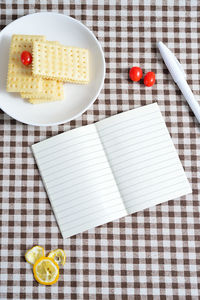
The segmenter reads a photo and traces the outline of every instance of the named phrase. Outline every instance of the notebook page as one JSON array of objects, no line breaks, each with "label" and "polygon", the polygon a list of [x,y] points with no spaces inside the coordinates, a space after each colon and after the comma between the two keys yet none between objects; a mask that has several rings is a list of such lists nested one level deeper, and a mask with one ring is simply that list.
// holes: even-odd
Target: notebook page
[{"label": "notebook page", "polygon": [[89,125],[63,133],[31,146],[38,166],[61,232],[64,238],[68,237],[113,220],[123,216],[127,215],[112,173],[97,132],[94,125]]},{"label": "notebook page", "polygon": [[181,196],[186,194],[191,193],[191,189],[174,146],[163,119],[157,104],[155,103],[143,107],[125,112],[96,123],[96,126],[106,153],[121,195],[128,213],[132,213]]}]

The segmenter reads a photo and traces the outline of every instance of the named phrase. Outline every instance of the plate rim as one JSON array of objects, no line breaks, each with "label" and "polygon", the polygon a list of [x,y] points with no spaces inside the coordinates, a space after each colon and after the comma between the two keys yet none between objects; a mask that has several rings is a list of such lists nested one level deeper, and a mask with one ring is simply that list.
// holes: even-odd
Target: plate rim
[{"label": "plate rim", "polygon": [[47,12],[40,12],[28,14],[20,17],[15,20],[14,20],[3,28],[0,32],[0,39],[2,34],[3,35],[4,31],[15,22],[21,20],[21,19],[36,15],[53,15],[65,18],[70,19],[74,22],[77,23],[87,31],[93,38],[95,40],[99,50],[102,57],[103,65],[103,74],[102,78],[101,83],[95,95],[85,108],[83,109],[73,117],[56,122],[40,124],[33,122],[27,122],[22,121],[6,111],[6,109],[3,109],[0,103],[0,109],[9,116],[19,122],[28,125],[43,127],[59,125],[64,124],[76,119],[77,118],[87,111],[89,107],[93,105],[93,104],[97,99],[103,87],[105,79],[106,70],[106,66],[104,53],[100,43],[94,34],[88,27],[78,20],[70,16],[63,14],[54,12],[50,12],[46,11]]}]

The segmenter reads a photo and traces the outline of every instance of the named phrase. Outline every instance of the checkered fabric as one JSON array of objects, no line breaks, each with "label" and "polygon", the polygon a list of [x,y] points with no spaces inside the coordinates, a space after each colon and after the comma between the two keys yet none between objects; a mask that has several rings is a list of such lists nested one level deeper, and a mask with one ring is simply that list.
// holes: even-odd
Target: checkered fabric
[{"label": "checkered fabric", "polygon": [[[1,233],[0,238],[0,299],[79,299],[117,300],[136,299],[200,299],[200,212],[199,197],[200,181],[198,177],[200,154],[200,127],[178,88],[174,83],[165,66],[156,47],[156,41],[163,41],[174,52],[186,71],[189,85],[198,99],[200,92],[200,8],[198,0],[174,0],[152,1],[148,0],[98,1],[53,1],[16,0],[12,1],[0,1],[0,30],[18,17],[40,11],[53,11],[74,17],[94,32],[104,50],[106,62],[106,75],[104,87],[95,103],[80,117],[66,124],[50,127],[34,127],[17,122],[1,111],[0,116],[0,197],[1,201],[0,210]],[[32,144],[73,128],[92,123],[118,113],[154,102],[158,103],[193,190],[194,194],[164,203],[64,240],[61,236],[30,149]],[[24,255],[26,250],[37,244],[43,246],[46,252],[59,247],[66,251],[67,259],[65,267],[60,269],[60,277],[58,283],[52,286],[39,285],[34,279],[31,266],[25,262]],[[132,83],[128,78],[128,69],[134,65],[138,65],[146,72],[151,70],[156,72],[156,84],[151,88],[147,88],[141,83]]]}]

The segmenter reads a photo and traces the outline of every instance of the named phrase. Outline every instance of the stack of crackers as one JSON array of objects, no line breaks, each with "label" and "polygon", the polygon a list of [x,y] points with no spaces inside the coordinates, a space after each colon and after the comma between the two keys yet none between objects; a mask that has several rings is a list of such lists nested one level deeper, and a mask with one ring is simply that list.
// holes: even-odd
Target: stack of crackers
[{"label": "stack of crackers", "polygon": [[[46,40],[45,36],[27,35],[13,35],[12,37],[9,57],[9,61],[7,83],[7,92],[19,92],[22,98],[26,98],[29,102],[34,104],[46,102],[50,102],[64,99],[64,90],[63,83],[68,82],[82,84],[87,84],[89,81],[89,54],[87,49],[74,47],[64,46],[57,42],[51,42]],[[26,50],[32,54],[32,64],[27,66],[23,65],[21,61],[21,53]]]}]

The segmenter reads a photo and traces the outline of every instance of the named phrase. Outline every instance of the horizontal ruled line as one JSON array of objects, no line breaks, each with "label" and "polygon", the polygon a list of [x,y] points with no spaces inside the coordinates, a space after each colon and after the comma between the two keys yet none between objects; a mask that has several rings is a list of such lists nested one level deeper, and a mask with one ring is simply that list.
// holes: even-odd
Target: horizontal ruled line
[{"label": "horizontal ruled line", "polygon": [[[53,195],[63,191],[65,191],[65,189],[61,189],[61,190],[58,191],[60,192],[56,192],[52,193],[51,191],[51,195]],[[94,185],[93,183],[93,187],[98,186],[103,184],[103,182],[99,183]],[[108,180],[106,180],[106,184],[107,182],[111,182],[114,180],[112,179]],[[75,183],[74,187],[76,185]],[[74,193],[73,191],[72,195]],[[70,195],[69,193],[68,196]],[[76,192],[77,192],[77,191],[76,190]]]},{"label": "horizontal ruled line", "polygon": [[[158,123],[151,125],[153,126],[148,126],[148,125],[144,127],[137,130],[137,133],[141,131],[140,130],[144,131],[146,129],[155,128],[155,125],[160,125],[164,123],[162,122],[158,122]],[[131,137],[135,139],[139,137],[142,137],[149,134],[150,133],[144,132],[144,134],[139,134],[135,136]],[[120,134],[117,135],[117,139],[121,137],[122,136],[128,136],[130,132],[127,132]],[[164,131],[164,128],[157,128],[153,131],[150,132],[152,133],[162,131]],[[108,142],[109,142],[116,139],[116,137],[111,138],[111,136],[108,141]],[[135,126],[130,126],[126,128],[132,129],[129,131],[133,132],[131,131]],[[119,130],[115,130],[115,132],[119,132]],[[102,138],[103,138],[103,136],[99,136]],[[126,141],[127,140],[123,141],[125,143]],[[107,142],[107,141],[103,141],[106,142]],[[130,139],[130,136],[129,137]]]},{"label": "horizontal ruled line", "polygon": [[[171,184],[171,183],[163,188],[159,189],[155,189],[157,190],[150,193],[148,192],[149,193],[145,193],[139,196],[137,196],[137,199],[139,199],[146,196],[147,194],[148,196],[155,193],[156,192],[164,190],[170,188],[168,187],[177,186],[179,184],[183,184],[183,180],[179,181],[181,182],[177,182],[173,184]],[[126,203],[130,202],[131,201],[132,201],[132,199],[130,200],[126,200]],[[132,194],[133,194],[132,192],[125,195],[126,196]],[[181,177],[183,176],[178,176]]]},{"label": "horizontal ruled line", "polygon": [[[123,120],[118,121],[120,122],[113,123],[113,126],[119,125],[120,123],[120,125],[124,123],[126,123],[132,120],[132,121],[141,118],[141,115],[137,116],[133,117],[135,118],[131,117],[132,118],[126,118]],[[102,132],[106,130],[108,129],[106,128],[110,128],[111,125],[110,124],[106,127],[104,123],[103,127],[104,125],[104,128],[101,127],[100,131]],[[150,112],[145,114],[145,117],[150,115],[157,114],[157,110],[156,110],[152,112]],[[103,120],[98,122],[101,124],[101,122],[105,121]],[[145,122],[143,121],[141,122],[139,122],[139,124]],[[120,114],[118,115],[119,117],[120,119]],[[98,125],[97,128],[98,130]]]},{"label": "horizontal ruled line", "polygon": [[[69,148],[77,147],[79,145],[86,145],[86,149],[88,147],[87,142],[92,141],[94,141],[94,139],[91,139],[91,140],[80,142],[67,147],[67,150],[71,149]],[[40,159],[45,158],[52,155],[53,154],[57,153],[59,157],[59,151],[61,151],[65,149],[65,148],[60,148],[53,152],[50,152],[47,156],[46,154],[43,156],[37,157]],[[163,124],[163,122],[158,122],[160,123],[155,123],[152,125],[147,127],[147,126],[144,127],[137,130],[137,132],[141,130],[148,129],[157,125]],[[142,134],[144,135],[139,134],[133,138],[141,137],[147,135],[147,133]],[[122,129],[124,129],[129,128],[130,130],[136,126],[127,126]],[[157,128],[156,130],[151,132],[151,133],[160,131]],[[125,134],[123,134],[116,136],[119,138]],[[45,165],[43,164],[48,163],[48,160],[47,162],[43,162],[40,164]],[[111,141],[116,138],[110,138],[109,141]],[[77,151],[71,151],[70,153],[78,152],[79,150]],[[112,132],[119,132],[119,130],[116,130]],[[106,135],[101,135],[101,137],[104,137]],[[55,146],[54,146],[50,149],[55,148]],[[163,128],[159,129],[161,130],[165,129]],[[65,143],[67,142],[63,142],[62,145]],[[96,146],[98,145],[94,145],[92,147]],[[126,141],[125,139],[124,144]],[[38,151],[37,154],[38,156]],[[49,148],[48,149],[49,151]]]},{"label": "horizontal ruled line", "polygon": [[[42,169],[43,172],[51,169],[52,168],[56,168],[54,167],[58,168],[58,164],[55,164],[55,165],[47,167],[48,168]],[[92,159],[90,158],[88,159],[83,161],[83,163],[90,161],[92,161]],[[62,165],[67,162],[72,160],[70,159],[67,160],[62,162]],[[79,165],[80,165],[80,162],[73,164],[72,165],[72,166]],[[58,172],[63,169],[66,169],[66,167],[63,168],[58,170],[57,168],[57,172]],[[93,152],[96,153],[102,153],[102,151],[95,151],[97,152]],[[106,163],[106,159],[105,157],[105,161]],[[97,157],[94,158],[97,159]],[[81,157],[83,157],[82,155]],[[87,154],[86,155],[87,157]]]},{"label": "horizontal ruled line", "polygon": [[[56,177],[52,178],[54,179],[48,180],[48,184],[55,181],[55,180],[62,179],[63,177],[63,174],[62,176]],[[83,169],[81,168],[77,170],[75,171],[77,172],[72,171],[74,172],[67,172],[64,176],[67,175],[67,176],[75,174],[81,170]],[[76,179],[84,176],[84,177],[92,173],[90,172],[92,171],[89,172],[85,174],[79,175],[81,176],[76,176]],[[93,168],[95,166],[102,165],[102,161],[101,163],[97,163],[92,165],[91,167]],[[102,168],[99,170],[98,171],[102,170],[106,170],[109,169],[110,171],[110,167],[108,166],[103,168]],[[88,170],[90,167],[89,165]],[[47,175],[46,178],[48,178]],[[57,173],[56,171],[55,174]]]},{"label": "horizontal ruled line", "polygon": [[[147,166],[143,166],[145,167],[138,169],[141,170],[146,169],[151,167],[155,165],[155,163],[152,164]],[[158,163],[160,164],[164,162],[170,161],[172,160],[171,156],[170,158],[165,159]],[[115,168],[115,172],[119,171],[120,169],[120,171],[126,169],[127,169],[127,167],[123,167],[123,169],[121,166],[119,170],[116,170]],[[169,154],[173,154],[174,156],[174,152],[170,152]],[[134,164],[134,167],[140,164],[138,163],[139,164]],[[143,160],[143,162],[148,161],[148,158],[147,160]],[[111,167],[113,167],[117,165],[118,165],[120,164],[116,164]],[[128,174],[130,173],[125,173]],[[174,157],[173,158],[174,160]],[[175,158],[176,160],[176,157]]]},{"label": "horizontal ruled line", "polygon": [[[91,207],[86,207],[86,208],[79,210],[76,211],[76,213],[81,213],[89,209]],[[122,205],[122,203],[117,204],[119,205],[113,205],[105,207],[105,209],[111,208],[117,206]],[[63,216],[58,218],[60,219],[59,220],[66,218],[72,215],[70,214],[68,214]],[[109,200],[110,201],[112,201],[116,199],[116,197],[115,197],[110,199]],[[101,204],[109,202],[108,201],[108,200],[105,201],[101,202]],[[57,214],[61,213],[63,210],[61,211],[56,211]],[[67,210],[72,208],[71,206],[70,208],[66,208]],[[96,212],[98,212],[100,210],[98,209]],[[88,215],[84,215],[83,217],[87,216]],[[92,214],[95,213],[95,212],[92,212]],[[95,208],[97,207],[96,205]],[[74,207],[76,207],[75,205]],[[101,206],[100,207],[101,209]]]},{"label": "horizontal ruled line", "polygon": [[[152,184],[148,184],[150,185],[143,185],[142,188],[144,191],[147,187],[147,189],[150,187],[152,187]],[[172,177],[171,176],[170,181],[177,178],[181,178],[182,176],[182,174],[178,176],[177,175],[174,177]],[[166,182],[166,180],[162,180],[160,181],[157,182],[158,185]],[[134,192],[134,193],[139,192],[137,191],[141,191],[141,186],[139,189],[135,189]],[[132,193],[133,193],[132,190],[131,192],[127,194],[123,194],[123,196],[126,196]],[[120,189],[120,191],[123,190],[127,190],[127,188],[123,188],[125,189]],[[157,186],[155,187],[156,189],[157,192]],[[164,186],[163,190],[165,188]]]},{"label": "horizontal ruled line", "polygon": [[[41,171],[45,171],[47,170],[55,167],[57,168],[57,172],[55,173],[59,172],[58,173],[64,169],[66,169],[66,167],[59,169],[58,170],[59,165],[57,164],[55,165],[54,165],[50,167],[44,169]],[[132,154],[136,152],[139,152],[140,148],[138,149],[137,149],[133,151],[131,149],[131,151],[126,153],[126,155],[128,154]],[[155,144],[155,143],[148,146],[151,147],[157,145],[163,144],[163,142],[159,142],[161,143]],[[115,159],[120,157],[124,155],[122,154],[123,155],[118,155],[118,156],[114,158],[109,160],[110,161],[115,160]],[[94,159],[87,159],[89,160],[84,160],[82,163],[89,162],[87,161],[91,161]],[[62,161],[62,164],[68,161],[71,161],[71,159],[69,159],[65,161]],[[73,167],[73,166],[78,164],[79,165],[81,164],[79,163],[77,163],[72,165],[69,167]],[[160,148],[155,151],[159,151],[163,149],[161,148]],[[101,152],[100,150],[98,151],[92,153],[95,153]],[[140,157],[140,156],[141,155],[137,156],[134,158]],[[161,137],[159,136],[157,137],[155,138],[157,139],[159,137]],[[141,143],[137,143],[137,145],[139,144]],[[119,151],[115,151],[113,152],[117,152]],[[69,173],[71,174],[74,172]],[[97,162],[96,166],[98,164]],[[142,141],[141,144],[143,143]],[[160,135],[162,136],[164,135]],[[48,176],[47,174],[46,176]],[[41,164],[40,165],[41,167]]]},{"label": "horizontal ruled line", "polygon": [[[102,195],[102,198],[104,198],[114,194],[116,194],[115,199],[118,198],[119,194],[118,196],[116,190],[114,193],[113,191],[104,195]],[[77,203],[67,208],[68,209],[72,209],[76,207],[77,205]],[[107,198],[105,201],[101,201],[101,205],[102,204],[107,202]],[[59,205],[63,205],[66,201],[65,201],[61,203],[59,203]],[[81,198],[81,201],[84,201],[84,198]],[[74,202],[74,200],[70,198],[71,203],[73,200]],[[75,200],[79,199],[80,201],[80,198],[75,198]],[[57,211],[59,214],[62,210],[61,211]],[[91,195],[91,194],[92,193],[88,194]],[[78,205],[80,204],[79,202]],[[85,194],[84,195],[85,197]]]},{"label": "horizontal ruled line", "polygon": [[[166,139],[166,136],[162,134],[160,135],[155,136],[157,137],[152,138],[152,137],[148,139],[145,139],[145,143],[151,140],[151,141],[155,141],[153,140],[156,139],[163,137]],[[139,142],[136,142],[134,139],[134,143],[128,145],[131,147],[136,146],[137,146],[141,144],[144,144],[144,141],[143,140]],[[113,151],[112,149],[112,154],[118,152],[119,152],[125,148],[123,147],[122,148],[118,148],[118,149]],[[147,146],[149,147],[155,145],[159,145],[161,143],[163,144],[163,141],[162,141],[159,143],[154,143]],[[106,146],[106,149],[113,148],[113,145],[109,145],[111,146]],[[123,142],[125,143],[128,141],[126,140]],[[158,130],[154,131],[157,132],[158,132]],[[145,133],[144,137],[146,135]],[[139,147],[138,149],[140,149]],[[141,138],[141,135],[140,136]]]},{"label": "horizontal ruled line", "polygon": [[[105,138],[107,136],[114,135],[112,134],[117,132],[116,131],[118,132],[123,131],[128,128],[128,129],[132,129],[136,127],[141,124],[143,124],[146,122],[143,121],[138,124],[130,124],[129,126],[127,123],[125,127],[121,127],[118,129],[115,128],[112,132],[108,132],[108,133],[103,135],[101,134],[100,133],[101,138]],[[137,132],[140,131],[141,131],[148,128],[149,130],[149,128],[154,127],[158,125],[163,125],[163,122],[159,120],[159,122],[154,122],[156,123],[151,124],[151,126],[147,127],[145,123],[145,126],[143,127],[139,127],[141,128],[137,129]],[[119,137],[123,135],[123,134],[121,135],[117,135],[117,137]],[[154,120],[152,119],[148,121]],[[114,129],[114,126],[113,127]]]},{"label": "horizontal ruled line", "polygon": [[[72,175],[78,172],[82,169],[82,167],[77,170],[72,172],[67,172],[66,174],[67,176]],[[52,178],[54,179],[48,180],[48,184],[49,183],[56,180],[60,178],[63,178],[63,174],[62,176],[56,177]],[[102,165],[102,161],[101,163],[97,163],[93,164],[90,166],[88,166],[88,168],[100,165]],[[54,174],[59,173],[62,171],[60,170],[64,170],[67,168],[65,167],[61,169],[60,169],[55,172],[54,173]],[[132,154],[137,151],[132,151],[125,154],[130,154],[130,153]],[[110,169],[109,166],[105,168],[101,168],[101,170],[106,169]],[[114,159],[110,159],[109,162],[111,162],[117,158],[115,157]],[[157,149],[157,151],[159,151],[163,149],[164,148],[161,148]],[[137,159],[137,157],[141,157],[139,156],[141,155],[134,157],[134,159]],[[88,160],[83,162],[84,163],[88,161],[92,161],[93,160]],[[89,174],[87,173],[85,174],[83,175],[86,176]],[[116,157],[118,158],[122,156],[120,155],[118,156]],[[80,165],[80,163],[78,164],[79,163],[75,164],[76,165]],[[46,179],[48,178],[48,174],[47,176],[46,174]],[[73,165],[69,166],[72,167],[74,167],[74,165]],[[114,166],[118,165],[116,164],[114,165],[112,166]],[[123,163],[125,162],[127,161],[123,161]],[[56,166],[59,167],[59,165]],[[49,175],[50,177],[51,175],[51,174]],[[164,149],[166,149],[165,147]],[[83,176],[82,174],[81,176]],[[77,176],[76,178],[78,178]],[[155,151],[154,152],[155,154]]]},{"label": "horizontal ruled line", "polygon": [[[160,197],[154,197],[150,198],[149,200],[149,197],[147,201],[140,202],[140,205],[145,203],[146,202],[150,203],[148,202],[151,201],[155,199],[160,199]],[[170,190],[171,191],[167,194],[164,195],[167,197],[169,196],[167,195],[171,195],[171,194],[176,192],[177,191],[177,187],[176,189]],[[132,208],[136,206],[137,204],[138,203],[134,203],[134,205],[128,206],[126,206],[127,211]],[[186,187],[183,189],[181,189],[182,193],[185,193],[187,191],[188,193],[188,189]],[[182,184],[182,182],[178,183],[177,183],[173,185],[170,185],[170,188],[172,186]],[[146,195],[142,195],[142,196],[137,197],[137,199],[143,198]],[[126,201],[126,203],[134,200],[131,200],[133,199]],[[161,203],[164,201],[159,201],[159,203]],[[169,186],[167,187],[165,188],[168,188]],[[165,200],[168,201],[170,200]],[[159,189],[158,191],[160,191]],[[172,198],[171,200],[173,200]],[[148,206],[149,208],[149,205]]]},{"label": "horizontal ruled line", "polygon": [[[60,183],[55,185],[51,185],[51,189],[57,187],[66,183],[66,180],[65,180],[61,182]],[[92,177],[92,179],[95,179],[100,178],[104,176],[108,175],[111,173],[107,173],[96,177]],[[163,156],[163,152],[162,155],[156,155],[152,158],[151,159],[157,158],[158,160],[158,158]],[[80,183],[76,181],[76,184],[70,186],[70,188],[74,187],[74,186],[79,184]],[[71,179],[67,181],[68,185],[70,181],[74,181],[74,178]],[[134,164],[134,166],[136,166],[140,164],[142,162],[138,161],[140,162]],[[113,164],[113,168],[114,167],[117,165],[121,164],[122,163],[120,162],[121,163]],[[149,161],[149,158],[146,158],[148,159],[141,161],[144,163],[145,161]],[[84,177],[87,175],[78,176],[78,178]],[[122,162],[124,163],[130,160],[130,159],[126,160]],[[88,180],[88,179],[85,181],[81,181],[81,183],[87,182]],[[167,150],[168,155],[172,153],[174,152],[168,152]],[[45,180],[45,181],[48,185],[48,181]],[[133,158],[137,160],[137,157]],[[160,150],[161,149],[157,150],[160,151]],[[147,168],[146,165],[145,168]],[[108,168],[107,168],[105,169],[110,169]],[[127,172],[126,176],[128,174]],[[120,178],[120,176],[117,177]],[[63,175],[62,177],[64,177]],[[57,192],[59,192],[58,190]],[[115,171],[116,173],[116,170]]]},{"label": "horizontal ruled line", "polygon": [[[157,155],[156,155],[152,157],[151,158],[152,161],[155,157],[156,158],[163,157],[163,154],[159,156]],[[118,165],[122,164],[122,162],[119,162],[112,165],[112,167],[114,167]],[[143,162],[148,161],[149,161],[149,158],[146,159],[141,161]],[[123,160],[123,165],[124,163],[129,161],[129,159],[125,160]],[[175,152],[172,151],[170,152],[166,152],[167,154],[171,154]],[[139,163],[135,163],[134,166],[136,166],[140,164],[141,162],[137,162]],[[111,161],[110,159],[109,162]]]},{"label": "horizontal ruled line", "polygon": [[[141,182],[137,182],[136,184],[131,184],[131,187],[128,188],[131,188],[135,186],[144,182],[145,181],[139,181]],[[172,170],[170,170],[170,171],[163,174],[162,175],[163,177],[172,173]],[[120,184],[122,184],[130,180],[123,180],[125,181],[120,181]],[[141,178],[140,177],[142,178],[144,175],[141,175],[141,176],[137,176],[137,178]],[[164,168],[161,170],[164,170],[168,168],[168,167]],[[145,175],[147,174],[151,174],[150,172],[146,173],[145,174]],[[154,173],[152,173],[152,178],[153,176],[154,178]],[[158,184],[162,182],[157,182]],[[120,176],[117,177],[120,179]],[[121,192],[123,189],[120,189]],[[179,175],[182,176],[182,175],[183,174]],[[164,180],[163,182],[165,182]],[[125,187],[124,189],[126,189]],[[132,178],[131,179],[132,181]],[[171,181],[171,178],[170,179]]]},{"label": "horizontal ruled line", "polygon": [[[88,147],[88,146],[87,144],[85,148],[81,148],[81,150],[79,149],[75,151],[75,150],[70,151],[72,152],[68,152],[69,148],[67,148],[67,154],[65,154],[62,156],[59,155],[60,150],[62,150],[63,152],[63,149],[59,149],[59,150],[54,152],[54,153],[51,153],[47,155],[45,155],[46,158],[49,157],[53,156],[51,155],[56,153],[57,153],[57,154],[59,158],[64,156],[66,155],[75,154],[77,151],[77,153],[81,151],[83,151],[83,149],[87,149]],[[43,165],[47,164],[52,161],[52,159],[47,160],[49,161],[44,161],[40,164]],[[96,143],[97,144],[91,145],[90,144],[90,149],[94,147],[98,147],[100,145]],[[78,143],[80,144],[72,145],[76,147],[79,145],[83,143]],[[85,140],[84,143],[86,144]],[[94,150],[93,154],[95,152]],[[96,151],[97,152],[100,150]]]},{"label": "horizontal ruled line", "polygon": [[[63,141],[56,144],[52,146],[51,145],[51,149],[63,144],[69,142],[68,139],[67,141]],[[48,148],[49,150],[49,146],[45,147],[44,149],[38,150],[36,148],[37,154],[37,155],[47,150]],[[72,131],[78,129],[77,127],[76,129],[72,129],[71,132],[70,130],[66,132],[60,134],[56,136],[57,138],[59,135],[63,135],[61,134],[66,135],[70,132],[71,133]],[[94,135],[94,132],[90,132],[84,135],[83,133],[81,136],[81,137],[85,137],[90,135]],[[77,137],[71,138],[70,137],[70,141],[74,141],[75,140],[80,139],[80,136]],[[33,144],[33,149],[37,147],[37,144],[35,144],[34,146]],[[54,137],[47,139],[46,141],[50,140],[48,139],[53,139]],[[72,132],[75,134],[77,133]],[[39,142],[42,143],[44,142]],[[81,128],[80,126],[79,128]]]},{"label": "horizontal ruled line", "polygon": [[[99,176],[99,175],[95,177],[96,176],[92,176],[92,175],[96,175],[96,173],[94,174],[89,174],[91,175],[93,180],[97,180],[96,179],[104,177],[108,175],[110,176],[110,172],[108,173],[104,173],[104,174]],[[79,183],[83,183],[88,182],[88,179],[84,181],[76,181],[76,183],[75,184],[70,186],[71,189],[73,187],[79,185]],[[66,181],[67,180],[60,182],[61,183],[55,185],[51,185],[51,188],[55,188],[66,183]],[[74,182],[74,177],[73,179],[69,179],[67,182],[67,183],[71,183],[69,182],[72,181]],[[81,176],[81,177],[85,178],[85,176]],[[107,168],[107,169],[111,170],[108,168]]]},{"label": "horizontal ruled line", "polygon": [[[74,192],[70,194],[63,194],[62,196],[55,198],[54,197],[54,201],[56,201],[60,200],[65,197],[69,197],[69,196],[74,194]],[[94,191],[88,193],[84,193],[84,197],[86,196],[87,198],[90,194],[91,196],[91,193],[94,193]],[[102,187],[98,189],[95,189],[95,193],[96,192],[101,191],[102,189]],[[112,192],[113,194],[113,190],[110,194],[110,192],[107,194],[103,195],[103,197],[107,197],[106,196],[111,194]],[[70,201],[73,201],[77,199],[75,196],[75,198],[71,198],[70,196]],[[58,204],[61,205],[62,205],[62,201],[61,203]]]},{"label": "horizontal ruled line", "polygon": [[[174,167],[174,163],[170,165],[167,165],[167,166],[163,168],[163,166],[161,169],[161,167],[154,170],[154,172],[156,172],[160,170],[164,170],[172,167],[173,165]],[[74,197],[76,198],[70,198],[70,201],[77,201],[75,200],[80,198],[78,196],[78,198]],[[171,158],[170,158],[168,159],[167,159],[161,162],[161,164],[164,162],[171,161]],[[149,172],[145,172],[145,175],[148,175],[152,173],[150,170]],[[138,176],[136,177],[138,178],[145,176],[142,174]],[[132,171],[131,171],[127,173],[125,174],[128,175],[132,173]],[[89,193],[85,194],[84,195],[84,196],[88,196],[91,194]],[[67,198],[68,194],[66,194],[64,195],[62,196]],[[55,199],[57,201],[63,197],[60,197]],[[147,169],[146,168],[146,167],[144,167],[139,170]],[[101,190],[102,188],[99,189],[94,191],[98,191],[97,192]],[[106,196],[110,194],[111,193],[103,195],[104,196]],[[153,164],[148,167],[151,167],[155,164]],[[118,179],[120,176],[121,175],[118,175]],[[60,206],[62,203],[61,201],[61,204],[59,203]],[[123,183],[122,181],[121,183]]]},{"label": "horizontal ruled line", "polygon": [[[72,229],[78,227],[76,226],[81,226],[85,224],[88,224],[88,220],[87,222],[84,222],[80,224],[76,224],[76,225],[71,227],[67,227],[67,231],[70,231]],[[114,214],[116,214],[125,210],[121,209],[121,210],[115,211]],[[97,220],[101,218],[102,218],[102,216],[100,217],[96,217],[95,220]],[[68,224],[68,223],[63,223],[65,224],[60,224],[60,226],[62,226]],[[63,230],[64,233],[66,230]],[[72,222],[68,222],[70,223]]]},{"label": "horizontal ruled line", "polygon": [[[165,167],[161,167],[157,169],[156,169],[152,172],[151,171],[147,172],[145,172],[145,175],[146,175],[153,173],[152,174],[152,177],[154,172],[156,173],[158,171],[168,169],[172,167],[173,165],[174,167],[174,163],[170,165],[168,165]],[[164,162],[171,161],[171,158],[167,159],[163,161],[162,160],[160,164],[162,164]],[[142,174],[138,176],[137,174],[137,178],[141,178],[140,177],[142,178],[144,175],[144,174]],[[123,180],[125,181],[120,181],[120,184],[122,184],[128,180]],[[132,173],[132,171],[131,171],[127,173],[126,172],[126,176]],[[73,199],[73,201],[77,199],[78,198],[73,198],[71,199],[70,197],[70,201],[72,201]],[[173,171],[169,171],[171,172],[164,173],[163,176],[167,174],[169,174]],[[138,170],[142,170],[147,168],[145,167],[141,168]],[[118,178],[123,177],[123,176],[118,175]],[[149,168],[155,164],[151,164],[153,165],[148,166],[148,168]],[[69,196],[69,194],[64,195],[67,196]],[[57,201],[60,198],[56,198]],[[87,195],[89,195],[88,193]],[[120,170],[121,172],[121,169]]]}]

